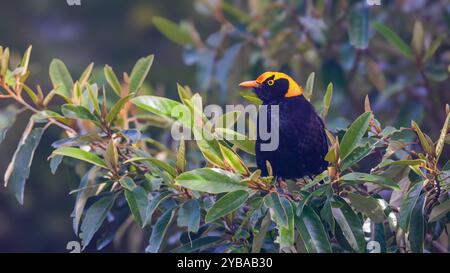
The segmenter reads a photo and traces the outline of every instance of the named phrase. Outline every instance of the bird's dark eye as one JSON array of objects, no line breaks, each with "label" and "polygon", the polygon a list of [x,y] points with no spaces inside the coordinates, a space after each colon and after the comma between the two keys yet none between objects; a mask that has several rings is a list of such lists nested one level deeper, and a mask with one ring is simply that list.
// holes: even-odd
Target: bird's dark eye
[{"label": "bird's dark eye", "polygon": [[274,80],[269,80],[268,82],[267,80],[267,84],[270,86],[272,86],[274,84]]}]

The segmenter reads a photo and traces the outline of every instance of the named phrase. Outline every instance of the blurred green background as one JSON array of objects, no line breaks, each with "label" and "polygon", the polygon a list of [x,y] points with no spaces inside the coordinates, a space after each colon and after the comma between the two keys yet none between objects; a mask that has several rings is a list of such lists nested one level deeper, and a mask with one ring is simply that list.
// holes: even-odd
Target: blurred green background
[{"label": "blurred green background", "polygon": [[[81,6],[69,6],[66,1],[46,0],[36,1],[17,0],[2,2],[0,12],[0,44],[12,48],[13,58],[18,59],[29,44],[33,45],[29,85],[41,84],[46,92],[51,89],[47,68],[54,57],[62,59],[76,78],[90,62],[95,62],[98,75],[106,63],[112,66],[118,74],[130,70],[137,59],[151,53],[156,55],[146,86],[149,92],[175,97],[177,81],[190,86],[196,91],[207,93],[210,102],[234,102],[239,100],[238,89],[230,85],[226,88],[212,84],[205,86],[203,82],[202,65],[188,66],[185,62],[194,49],[175,44],[161,34],[152,24],[153,16],[161,16],[176,22],[186,20],[193,23],[202,40],[207,40],[208,35],[226,30],[230,22],[239,32],[229,34],[230,40],[218,50],[222,57],[232,45],[241,41],[240,32],[268,38],[262,49],[247,47],[226,76],[232,84],[256,75],[266,69],[289,70],[303,86],[310,72],[316,72],[317,83],[313,101],[320,101],[328,82],[333,82],[335,90],[328,126],[336,130],[363,111],[364,98],[367,93],[373,102],[374,112],[385,125],[408,126],[411,119],[420,122],[424,130],[435,139],[444,120],[444,106],[450,99],[448,68],[450,61],[450,45],[448,38],[450,19],[450,5],[448,1],[402,0],[381,2],[381,7],[370,7],[371,22],[380,21],[388,25],[409,44],[415,20],[422,20],[426,31],[425,42],[427,46],[439,35],[445,35],[442,43],[425,72],[431,79],[432,95],[425,87],[418,72],[411,63],[392,49],[386,41],[372,30],[369,49],[364,60],[353,66],[357,54],[349,42],[345,23],[340,16],[340,6],[349,6],[358,1],[272,1],[274,11],[265,13],[250,22],[238,18],[240,13],[229,8],[225,14],[226,22],[208,12],[206,3],[221,1],[191,1],[181,0],[161,1],[81,0]],[[59,131],[53,128],[46,132],[37,150],[26,189],[24,207],[20,206],[12,195],[0,186],[0,252],[65,252],[67,242],[77,239],[72,230],[71,214],[75,197],[68,194],[77,184],[82,171],[62,165],[55,176],[51,174],[47,159],[51,151],[50,146],[59,136]],[[0,173],[2,178],[29,115],[23,113],[0,147]],[[287,22],[281,11],[286,7],[291,7],[307,37],[289,31],[295,26]],[[226,1],[249,15],[258,11],[245,12],[252,8],[267,5],[268,1]],[[110,246],[103,251],[130,251],[130,246],[116,247]],[[261,34],[263,24],[267,24],[267,29]],[[448,148],[443,163],[449,158]],[[8,103],[0,100],[0,108]]]}]

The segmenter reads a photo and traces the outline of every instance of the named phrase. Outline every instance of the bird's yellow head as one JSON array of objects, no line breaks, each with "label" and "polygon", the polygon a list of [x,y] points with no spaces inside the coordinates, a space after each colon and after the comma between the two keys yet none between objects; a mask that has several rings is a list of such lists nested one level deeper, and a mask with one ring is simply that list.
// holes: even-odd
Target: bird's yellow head
[{"label": "bird's yellow head", "polygon": [[256,93],[261,100],[267,101],[298,96],[302,95],[303,91],[302,87],[293,79],[288,75],[284,73],[280,72],[265,72],[259,76],[256,80],[250,81],[246,81],[239,84],[239,86],[244,87],[252,88]]}]

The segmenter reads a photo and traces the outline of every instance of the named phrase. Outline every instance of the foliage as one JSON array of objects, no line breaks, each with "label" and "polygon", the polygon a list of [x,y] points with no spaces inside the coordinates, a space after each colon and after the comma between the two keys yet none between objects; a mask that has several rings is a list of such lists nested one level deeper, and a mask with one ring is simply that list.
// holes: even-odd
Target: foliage
[{"label": "foliage", "polygon": [[[261,172],[254,167],[254,143],[245,136],[241,139],[224,140],[221,136],[239,134],[233,127],[217,126],[204,115],[201,102],[203,97],[186,86],[178,85],[179,101],[141,93],[142,84],[147,77],[153,62],[153,55],[140,59],[129,73],[120,80],[110,66],[104,66],[104,77],[109,86],[101,88],[92,79],[93,64],[89,65],[79,78],[75,78],[61,60],[53,60],[49,70],[53,89],[45,95],[39,86],[33,88],[27,85],[31,47],[23,54],[22,61],[14,68],[9,59],[9,48],[0,48],[1,63],[0,86],[0,99],[15,102],[0,112],[0,141],[14,123],[15,117],[25,110],[33,114],[5,175],[5,186],[23,203],[23,195],[33,155],[41,137],[49,126],[58,126],[65,134],[52,145],[55,149],[49,158],[51,168],[54,173],[61,162],[78,162],[85,171],[78,188],[70,193],[77,196],[73,215],[74,231],[82,239],[83,249],[97,240],[97,248],[101,249],[132,222],[149,233],[145,250],[149,252],[192,252],[199,251],[246,252],[367,252],[367,241],[378,241],[383,252],[447,251],[436,240],[443,234],[450,219],[449,192],[450,164],[443,155],[449,140],[448,128],[450,113],[448,105],[445,110],[445,120],[434,138],[423,132],[416,121],[400,127],[382,126],[367,96],[364,111],[346,126],[327,126],[330,150],[326,157],[329,168],[311,180],[307,178],[297,181],[278,181],[275,176],[261,177]],[[308,21],[318,19],[297,17],[296,12],[301,6],[250,2],[258,20],[225,1],[215,6],[208,1],[197,1],[203,5],[204,12],[214,14],[223,26],[222,30],[211,35],[204,44],[191,24],[176,24],[164,18],[154,18],[155,25],[174,42],[184,45],[185,59],[197,64],[200,86],[207,90],[215,80],[222,95],[229,90],[228,84],[240,69],[283,68],[298,74],[297,60],[310,68],[317,65],[312,57],[328,45],[323,29],[310,29],[318,26]],[[348,17],[350,43],[358,59],[364,57],[371,72],[367,80],[377,89],[389,88],[377,62],[368,51],[370,35],[367,6],[333,7],[333,12],[342,19]],[[377,23],[372,27],[406,59],[414,63],[427,89],[432,87],[424,70],[424,63],[431,60],[439,45],[438,41],[425,48],[423,26],[418,21],[415,25],[411,47],[385,24]],[[337,70],[330,75],[320,75],[327,90],[322,101],[315,103],[328,125],[335,119],[329,111],[335,101],[341,104],[343,93],[342,79],[332,77],[344,73],[340,65],[330,59],[320,64],[317,71],[336,65]],[[177,122],[195,135],[203,132],[212,137],[164,144],[149,136],[149,127],[164,127]],[[306,93],[312,100],[318,87],[313,72],[306,81]],[[182,107],[192,114],[200,114],[200,120],[191,121],[174,114],[175,107]],[[245,51],[252,67],[237,65]],[[267,22],[266,12],[281,12],[272,22]],[[326,11],[324,5],[316,4],[313,8],[322,16]],[[350,69],[348,77],[354,77],[359,60]],[[245,93],[244,97],[257,105],[258,99]],[[228,113],[224,119],[237,122],[235,115]],[[355,99],[351,84],[345,94]],[[298,29],[287,29],[288,22],[294,22]],[[292,46],[283,46],[284,41],[292,41]],[[388,99],[387,91],[379,96]],[[270,35],[264,35],[266,26]]]}]

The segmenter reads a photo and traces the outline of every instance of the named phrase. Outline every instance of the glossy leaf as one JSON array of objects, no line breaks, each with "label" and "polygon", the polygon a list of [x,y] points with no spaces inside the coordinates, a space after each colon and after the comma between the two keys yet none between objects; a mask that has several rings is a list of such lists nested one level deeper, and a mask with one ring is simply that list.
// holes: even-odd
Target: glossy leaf
[{"label": "glossy leaf", "polygon": [[399,225],[403,230],[407,231],[409,227],[409,224],[412,212],[416,204],[421,192],[423,186],[423,182],[418,182],[412,186],[408,191],[402,201],[400,208],[399,220],[398,221]]},{"label": "glossy leaf", "polygon": [[245,203],[249,197],[248,191],[243,190],[237,190],[239,191],[230,192],[226,194],[221,198],[215,202],[211,208],[208,211],[205,218],[206,223],[212,222],[232,212],[237,209]]},{"label": "glossy leaf", "polygon": [[341,160],[344,160],[356,147],[366,132],[368,128],[370,119],[372,114],[371,112],[366,112],[359,116],[352,124],[344,135],[340,143],[340,154]]},{"label": "glossy leaf", "polygon": [[170,225],[175,214],[175,210],[168,210],[162,214],[155,224],[152,230],[151,236],[149,242],[149,244],[145,250],[146,252],[151,253],[157,253],[160,249],[161,244],[163,240],[168,228]]},{"label": "glossy leaf", "polygon": [[133,97],[133,95],[129,95],[122,98],[113,105],[106,117],[106,121],[111,124],[112,123],[118,118],[120,112],[128,101]]},{"label": "glossy leaf", "polygon": [[141,226],[146,216],[146,211],[148,206],[148,202],[147,193],[142,187],[138,186],[131,190],[126,189],[124,192],[129,207],[136,222]]},{"label": "glossy leaf", "polygon": [[61,95],[67,99],[70,99],[73,86],[73,79],[64,63],[58,59],[53,59],[50,65],[49,72],[51,81],[56,92]]},{"label": "glossy leaf", "polygon": [[381,223],[385,220],[385,216],[384,211],[379,202],[374,198],[370,196],[363,196],[358,194],[352,193],[348,193],[347,197],[349,198],[352,207],[366,215],[375,223]]},{"label": "glossy leaf", "polygon": [[276,222],[281,226],[286,227],[288,227],[289,223],[288,222],[288,216],[283,205],[282,204],[279,196],[277,192],[273,192],[268,194],[264,197],[264,203],[270,210],[272,218]]},{"label": "glossy leaf", "polygon": [[165,200],[171,196],[171,193],[166,191],[165,191],[152,198],[150,202],[149,201],[148,206],[146,210],[146,214],[145,219],[143,223],[143,227],[151,224],[153,214],[160,204]]},{"label": "glossy leaf", "polygon": [[350,183],[370,183],[389,188],[396,190],[400,190],[400,188],[398,184],[397,184],[392,180],[388,178],[382,176],[376,175],[367,174],[367,173],[352,172],[345,175],[340,178],[341,181],[344,181]]},{"label": "glossy leaf", "polygon": [[111,67],[107,65],[105,65],[104,70],[104,74],[107,81],[115,93],[120,97],[121,97],[121,85],[116,75]]},{"label": "glossy leaf", "polygon": [[110,195],[101,198],[91,205],[87,211],[82,223],[81,228],[80,239],[81,237],[83,249],[87,247],[97,231],[100,227],[105,219],[108,213],[112,207],[114,203],[114,196]]},{"label": "glossy leaf", "polygon": [[135,93],[139,90],[146,78],[149,72],[153,62],[154,56],[155,55],[150,55],[146,57],[139,59],[133,68],[131,73],[130,76],[129,93]]},{"label": "glossy leaf", "polygon": [[177,172],[176,169],[167,163],[161,160],[159,160],[155,158],[149,157],[150,158],[138,157],[136,158],[132,158],[126,161],[125,162],[125,163],[136,162],[144,161],[149,162],[154,165],[163,170],[169,173],[172,177],[176,177],[177,176]]},{"label": "glossy leaf", "polygon": [[21,138],[13,157],[6,170],[4,176],[5,186],[13,193],[20,204],[23,204],[24,196],[25,183],[28,178],[30,172],[30,168],[33,158],[36,149],[44,132],[44,128],[35,128],[34,123],[30,120]]},{"label": "glossy leaf", "polygon": [[64,104],[61,108],[63,115],[68,118],[77,119],[90,120],[98,124],[99,122],[97,118],[86,108],[80,105],[66,104]]},{"label": "glossy leaf", "polygon": [[72,147],[62,147],[53,151],[54,156],[55,155],[60,155],[75,158],[98,166],[104,168],[108,168],[106,164],[100,157],[95,154],[88,152],[85,151],[81,149]]},{"label": "glossy leaf", "polygon": [[292,247],[294,244],[295,225],[294,222],[295,222],[294,217],[294,209],[290,201],[285,198],[281,198],[281,204],[285,212],[286,212],[287,220],[286,226],[282,225],[280,221],[277,221],[277,228],[279,233],[278,235],[278,239],[277,239],[281,249]]},{"label": "glossy leaf", "polygon": [[334,195],[331,210],[334,218],[342,231],[344,237],[349,244],[352,249],[356,252],[365,252],[366,245],[362,228],[362,224],[357,216],[349,205],[341,198]]},{"label": "glossy leaf", "polygon": [[186,227],[188,228],[188,232],[194,232],[194,233],[198,232],[200,224],[201,216],[201,211],[200,206],[198,200],[194,199],[190,199],[182,204],[178,212],[177,225],[180,227]]},{"label": "glossy leaf", "polygon": [[424,248],[425,230],[425,222],[424,215],[425,211],[424,210],[426,195],[422,194],[418,199],[412,211],[410,220],[409,227],[408,239],[410,243],[411,249],[413,253],[422,253]]},{"label": "glossy leaf", "polygon": [[248,189],[246,185],[240,182],[240,177],[230,172],[223,170],[215,168],[200,168],[202,169],[197,169],[183,173],[174,179],[175,181],[182,186],[187,188],[193,190],[215,194],[225,192],[230,192],[238,190],[243,190]]},{"label": "glossy leaf", "polygon": [[429,142],[426,137],[426,136],[422,131],[419,126],[415,121],[411,121],[411,127],[413,128],[417,135],[419,139],[421,145],[424,151],[429,154],[433,154],[434,151],[433,150]]},{"label": "glossy leaf", "polygon": [[332,252],[330,243],[327,234],[319,216],[315,212],[313,209],[308,206],[304,206],[302,210],[300,216],[295,217],[295,224],[298,231],[304,243],[305,247],[309,253],[330,253]]}]

